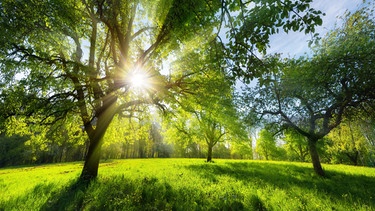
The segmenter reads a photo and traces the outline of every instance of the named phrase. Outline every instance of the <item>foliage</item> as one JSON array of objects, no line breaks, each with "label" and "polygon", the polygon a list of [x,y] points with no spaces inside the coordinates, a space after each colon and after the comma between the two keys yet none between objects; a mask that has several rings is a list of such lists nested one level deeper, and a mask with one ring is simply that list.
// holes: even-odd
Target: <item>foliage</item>
[{"label": "foliage", "polygon": [[3,147],[2,155],[0,158],[0,166],[16,165],[25,164],[43,163],[62,162],[82,160],[85,153],[87,136],[82,131],[82,129],[78,122],[77,118],[70,116],[63,121],[59,121],[52,125],[45,126],[41,126],[29,120],[33,120],[29,118],[16,117],[8,118],[6,124],[7,126],[1,136],[0,142]]},{"label": "foliage", "polygon": [[309,152],[307,142],[304,136],[293,130],[285,130],[284,132],[284,136],[283,140],[285,141],[285,145],[283,146],[286,151],[288,159],[289,160],[294,161],[298,161],[303,162],[307,161],[307,156]]},{"label": "foliage", "polygon": [[180,108],[175,109],[173,114],[165,116],[165,118],[163,121],[163,135],[165,140],[168,144],[172,144],[174,150],[173,157],[182,157],[195,158],[202,157],[205,149],[204,145],[204,141],[197,136],[198,124],[196,120],[192,114]]},{"label": "foliage", "polygon": [[363,136],[364,136],[369,147],[367,150],[368,150],[368,158],[367,162],[369,166],[375,166],[375,127],[374,120],[372,119],[366,119],[368,120],[364,120],[359,124],[361,125],[361,129]]},{"label": "foliage", "polygon": [[[321,24],[320,12],[308,7],[311,0],[289,1],[255,1],[255,6],[239,1],[193,1],[161,0],[153,1],[123,0],[83,1],[71,0],[31,1],[22,0],[18,1],[3,1],[0,5],[0,28],[4,29],[0,34],[1,87],[0,100],[0,122],[12,116],[20,115],[38,120],[44,124],[54,124],[60,120],[78,115],[88,139],[85,163],[81,178],[91,180],[97,176],[99,161],[105,133],[114,117],[118,114],[122,116],[134,117],[134,105],[156,105],[166,110],[166,103],[181,97],[184,93],[189,92],[181,81],[190,75],[165,76],[161,74],[164,61],[171,57],[178,57],[181,49],[188,48],[193,51],[201,47],[205,50],[210,42],[217,38],[220,30],[229,27],[228,33],[229,43],[226,47],[233,47],[233,50],[221,49],[231,61],[236,60],[235,64],[249,64],[248,69],[260,64],[255,61],[248,63],[248,56],[241,46],[248,48],[255,45],[258,50],[264,52],[269,41],[269,35],[274,34],[280,26],[285,30],[305,30],[306,33],[314,31],[315,25]],[[145,72],[147,86],[141,91],[132,85],[131,77],[135,72]],[[218,64],[221,75],[224,65],[224,59]],[[243,76],[234,69],[232,76]],[[55,145],[63,145],[64,140],[60,139]],[[205,77],[194,80],[204,82]],[[194,64],[203,67],[208,63]],[[208,95],[196,95],[197,99]],[[217,113],[213,113],[208,116],[215,117]],[[231,14],[239,14],[234,19]],[[233,55],[241,55],[234,59]],[[257,74],[250,73],[251,77]]]},{"label": "foliage", "polygon": [[266,160],[273,160],[277,157],[278,151],[276,144],[276,140],[274,136],[270,131],[266,129],[262,129],[259,134],[259,138],[256,141],[256,151],[260,157]]},{"label": "foliage", "polygon": [[8,166],[13,165],[21,165],[27,163],[29,163],[31,159],[27,155],[30,149],[26,146],[25,147],[25,142],[30,138],[27,136],[14,135],[10,136],[2,135],[0,137],[0,143],[1,147],[0,154],[0,167]]},{"label": "foliage", "polygon": [[325,165],[329,178],[325,179],[312,175],[308,164],[301,163],[248,161],[218,160],[214,163],[205,163],[201,160],[187,159],[138,159],[134,160],[116,160],[102,163],[100,168],[101,174],[90,185],[80,184],[76,182],[83,163],[65,163],[57,165],[47,165],[0,169],[0,185],[2,189],[0,196],[0,208],[7,210],[22,210],[26,209],[39,210],[73,210],[78,209],[101,210],[151,210],[155,209],[164,210],[214,210],[218,209],[255,210],[360,210],[371,210],[375,208],[373,197],[375,172],[373,168],[356,167],[343,165]]},{"label": "foliage", "polygon": [[268,116],[266,120],[280,124],[282,129],[291,128],[307,138],[310,153],[315,170],[319,175],[324,175],[315,144],[324,137],[333,129],[339,125],[344,117],[350,111],[374,100],[373,89],[375,81],[372,55],[375,49],[375,42],[373,34],[375,25],[370,8],[363,8],[352,14],[347,14],[343,26],[330,32],[315,49],[314,55],[310,58],[302,57],[298,59],[292,59],[280,61],[277,56],[268,58],[272,63],[276,64],[273,68],[273,72],[264,74],[263,78],[259,80],[257,88],[248,88],[244,94],[245,102],[251,109],[255,109],[261,116]]},{"label": "foliage", "polygon": [[[220,6],[218,1],[202,1],[194,3],[190,1],[171,1],[167,0],[153,1],[110,0],[100,1],[68,1],[54,0],[46,2],[22,1],[3,1],[0,6],[1,15],[0,26],[3,30],[0,37],[0,52],[2,85],[1,102],[2,119],[15,115],[22,115],[28,117],[37,117],[43,123],[51,124],[72,114],[78,114],[90,143],[87,153],[85,166],[82,175],[83,180],[96,177],[101,149],[103,143],[102,139],[115,114],[132,115],[132,106],[140,104],[163,104],[163,97],[173,83],[160,74],[162,60],[180,45],[190,41],[197,33],[210,34],[216,25],[215,14]],[[141,69],[147,76],[148,87],[140,95],[130,83],[130,76]]]},{"label": "foliage", "polygon": [[168,130],[170,135],[179,136],[172,139],[176,142],[181,141],[187,145],[194,143],[207,147],[207,162],[211,161],[212,157],[212,149],[216,144],[234,139],[245,139],[246,135],[243,127],[233,103],[233,93],[232,82],[226,77],[224,67],[224,57],[221,45],[216,42],[211,42],[208,47],[203,47],[202,49],[192,51],[188,46],[183,52],[183,56],[174,63],[173,69],[174,71],[171,77],[177,77],[181,78],[180,82],[185,89],[186,94],[182,97],[177,97],[171,106],[174,112],[170,114],[169,119],[165,119],[169,122]]},{"label": "foliage", "polygon": [[350,120],[346,120],[337,128],[336,128],[329,133],[328,136],[332,141],[331,146],[327,148],[328,153],[331,153],[333,158],[332,163],[344,163],[356,165],[366,165],[366,161],[368,156],[368,152],[371,148],[362,132],[360,127],[361,125],[355,122]]},{"label": "foliage", "polygon": [[269,46],[269,40],[271,35],[278,33],[281,29],[287,32],[293,30],[311,34],[314,38],[318,36],[315,32],[315,27],[322,24],[322,12],[310,7],[311,0],[288,1],[278,0],[257,0],[255,1],[223,1],[224,6],[222,16],[229,30],[226,35],[229,41],[228,46],[228,63],[231,70],[231,75],[235,78],[241,78],[244,82],[248,83],[255,78],[259,78],[272,67],[275,64],[260,57],[266,55],[266,51]]},{"label": "foliage", "polygon": [[253,159],[253,147],[252,143],[253,143],[251,138],[247,139],[249,140],[234,141],[230,143],[231,154],[231,158],[236,159]]},{"label": "foliage", "polygon": [[105,142],[103,145],[103,152],[101,158],[104,159],[137,158],[171,157],[172,152],[171,146],[164,142],[164,138],[161,134],[161,130],[160,126],[156,121],[155,113],[153,117],[148,115],[149,112],[144,108],[144,113],[139,114],[136,118],[128,119],[130,118],[124,118],[120,116],[116,116],[109,127],[104,137]]}]

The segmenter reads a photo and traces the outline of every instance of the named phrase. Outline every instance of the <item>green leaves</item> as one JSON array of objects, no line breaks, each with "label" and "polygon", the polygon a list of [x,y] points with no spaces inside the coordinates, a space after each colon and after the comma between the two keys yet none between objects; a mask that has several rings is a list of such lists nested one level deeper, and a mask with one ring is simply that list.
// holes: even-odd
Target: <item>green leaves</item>
[{"label": "green leaves", "polygon": [[375,42],[373,34],[375,30],[375,23],[369,11],[371,7],[361,9],[354,13],[346,15],[343,26],[329,33],[314,50],[314,55],[310,58],[302,57],[298,59],[279,60],[275,56],[272,61],[273,67],[268,73],[263,73],[257,87],[246,90],[244,94],[245,101],[249,104],[249,109],[253,109],[267,121],[283,126],[290,127],[308,138],[320,139],[327,135],[331,130],[339,125],[344,117],[354,110],[362,109],[363,105],[372,104],[374,99],[375,74],[373,66],[374,62]]},{"label": "green leaves", "polygon": [[260,156],[266,160],[270,160],[278,158],[277,157],[277,151],[276,140],[271,132],[265,129],[262,129],[260,132],[259,137],[256,141],[256,151],[259,155]]},{"label": "green leaves", "polygon": [[158,39],[163,39],[168,40],[169,43],[163,43],[167,45],[165,46],[170,46],[172,50],[176,49],[179,45],[183,44],[187,41],[199,36],[206,36],[212,34],[212,29],[219,24],[218,20],[215,16],[221,5],[219,1],[212,0],[206,1],[175,0],[170,2],[170,7],[163,5],[163,8],[168,8],[168,12],[165,17],[160,28]]},{"label": "green leaves", "polygon": [[235,139],[243,140],[247,138],[236,111],[233,103],[232,82],[226,78],[223,66],[224,59],[221,45],[215,42],[211,42],[208,46],[202,46],[198,49],[191,49],[189,45],[181,53],[182,56],[174,63],[173,70],[171,77],[172,81],[179,81],[179,86],[174,96],[176,101],[172,104],[174,113],[173,120],[169,119],[168,134],[171,140],[174,140],[178,146],[182,143],[187,146],[194,143],[200,143],[211,148],[219,142]]},{"label": "green leaves", "polygon": [[254,4],[241,5],[240,9],[233,6],[229,8],[238,9],[231,12],[240,12],[232,19],[227,20],[234,26],[226,33],[229,39],[228,48],[229,55],[232,62],[230,67],[233,73],[233,78],[241,78],[247,83],[253,79],[261,76],[266,71],[271,67],[260,57],[266,54],[269,43],[270,36],[277,33],[282,29],[286,32],[291,30],[296,31],[304,31],[304,33],[315,33],[315,27],[322,24],[322,20],[320,16],[325,14],[310,7],[311,0],[303,0],[299,1],[255,1]]},{"label": "green leaves", "polygon": [[327,150],[331,155],[333,163],[340,162],[349,164],[358,165],[360,161],[364,162],[370,155],[368,153],[372,147],[368,145],[368,142],[362,131],[360,127],[361,127],[360,121],[354,121],[346,119],[341,125],[330,132],[327,137],[332,140],[331,141],[330,145]]}]

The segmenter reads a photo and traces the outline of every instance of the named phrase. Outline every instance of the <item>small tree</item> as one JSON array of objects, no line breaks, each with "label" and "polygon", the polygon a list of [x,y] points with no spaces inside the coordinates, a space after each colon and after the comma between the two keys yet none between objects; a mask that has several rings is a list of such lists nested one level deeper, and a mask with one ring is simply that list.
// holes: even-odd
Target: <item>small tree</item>
[{"label": "small tree", "polygon": [[363,166],[363,161],[367,154],[370,147],[363,134],[361,130],[359,122],[353,122],[349,120],[344,120],[340,125],[340,126],[334,129],[328,134],[328,138],[332,140],[332,144],[327,149],[333,158],[334,162],[345,163],[349,163],[354,165],[358,165],[361,161]]},{"label": "small tree", "polygon": [[306,158],[309,153],[309,151],[307,143],[304,136],[295,131],[291,129],[284,131],[284,136],[283,140],[285,141],[284,148],[285,149],[288,156],[289,160],[297,160],[301,162],[306,162]]},{"label": "small tree", "polygon": [[265,129],[262,129],[259,134],[259,138],[256,141],[256,151],[260,157],[265,159],[266,160],[271,160],[277,157],[278,151],[276,144],[276,140],[272,133],[269,131]]},{"label": "small tree", "polygon": [[227,129],[224,125],[224,124],[216,120],[212,115],[208,114],[207,114],[203,111],[199,112],[195,112],[195,116],[199,123],[199,128],[197,128],[198,130],[194,133],[196,133],[198,137],[203,137],[204,140],[207,145],[207,157],[206,161],[208,162],[212,162],[213,150],[214,146],[216,146],[219,142],[223,142],[224,140],[224,136],[228,133]]}]

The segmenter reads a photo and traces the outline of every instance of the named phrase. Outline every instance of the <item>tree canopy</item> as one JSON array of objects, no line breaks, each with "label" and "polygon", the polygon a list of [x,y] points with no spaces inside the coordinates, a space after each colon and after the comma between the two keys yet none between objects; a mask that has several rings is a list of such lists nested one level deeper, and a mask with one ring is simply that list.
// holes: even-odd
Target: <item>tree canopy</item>
[{"label": "tree canopy", "polygon": [[[50,2],[10,1],[1,4],[2,16],[1,27],[5,29],[1,36],[1,52],[3,85],[2,101],[8,105],[2,116],[7,117],[17,113],[29,116],[39,116],[43,123],[52,123],[72,112],[79,114],[82,120],[82,124],[90,140],[90,146],[81,178],[89,179],[96,176],[102,138],[115,113],[130,115],[132,105],[143,103],[160,103],[159,95],[169,88],[167,79],[160,74],[162,55],[174,49],[182,42],[187,41],[204,29],[209,34],[213,27],[213,19],[219,5],[213,1],[209,2],[170,1],[132,1],[110,0],[106,1],[55,1]],[[135,95],[128,78],[135,71],[142,71],[149,79],[150,86],[143,96]]]},{"label": "tree canopy", "polygon": [[[33,1],[22,0],[18,1],[2,1],[0,5],[0,34],[1,88],[0,99],[1,123],[5,123],[5,119],[23,116],[26,124],[41,123],[45,125],[53,125],[72,116],[79,116],[81,126],[89,141],[81,180],[91,180],[97,176],[99,162],[104,135],[115,115],[132,118],[136,112],[142,112],[137,105],[155,105],[164,110],[168,108],[167,104],[183,97],[193,89],[199,90],[199,84],[204,84],[209,77],[223,77],[224,86],[215,83],[218,93],[220,88],[233,85],[233,79],[241,77],[248,81],[268,69],[268,64],[258,58],[257,53],[265,53],[271,35],[277,33],[279,29],[301,31],[307,33],[314,32],[315,26],[320,25],[322,13],[310,7],[311,0],[287,1],[256,1],[250,2],[222,0],[194,1],[160,0],[156,1],[134,0],[104,0],[100,1],[70,0]],[[211,51],[222,55],[223,59],[217,60],[217,75],[205,76],[200,70],[208,63],[203,63],[191,68],[192,72],[181,70],[169,75],[163,73],[166,61],[171,58],[183,58],[178,54],[193,52],[197,50],[204,52],[211,44],[220,50]],[[195,98],[205,97],[207,106],[213,97],[204,94]],[[227,36],[226,41],[219,35],[222,30]],[[136,85],[135,80],[144,80],[143,85]],[[189,84],[190,77],[198,77]],[[220,111],[211,115],[216,118]],[[206,52],[211,58],[216,57]]]}]

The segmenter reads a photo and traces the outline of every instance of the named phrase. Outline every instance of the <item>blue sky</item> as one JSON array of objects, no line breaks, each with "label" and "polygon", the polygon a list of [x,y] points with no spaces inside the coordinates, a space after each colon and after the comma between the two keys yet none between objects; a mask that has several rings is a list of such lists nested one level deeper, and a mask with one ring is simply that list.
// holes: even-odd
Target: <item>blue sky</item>
[{"label": "blue sky", "polygon": [[[313,0],[311,7],[322,11],[326,15],[322,17],[323,21],[322,26],[317,27],[316,32],[320,34],[321,37],[325,35],[328,31],[333,29],[336,23],[340,26],[342,22],[341,23],[338,17],[344,14],[347,10],[351,11],[355,11],[363,4],[363,0]],[[271,36],[271,46],[266,53],[282,53],[283,57],[296,57],[302,56],[305,52],[309,54],[308,41],[311,37],[310,35],[306,35],[302,32],[290,32],[287,34],[283,32],[279,32],[281,33]]]}]

